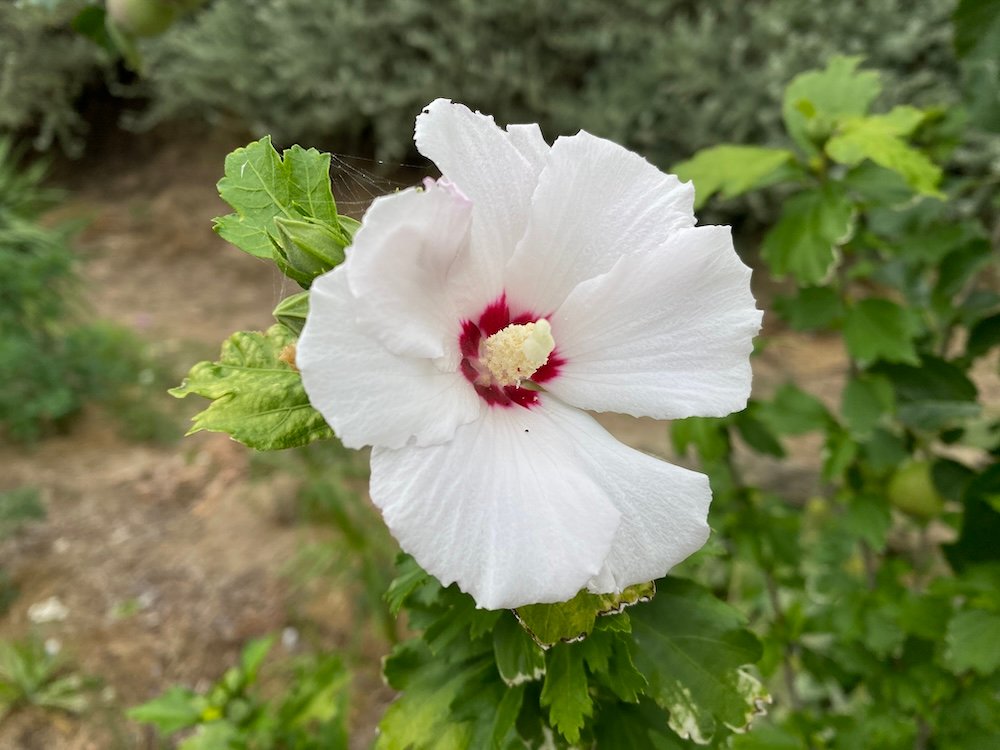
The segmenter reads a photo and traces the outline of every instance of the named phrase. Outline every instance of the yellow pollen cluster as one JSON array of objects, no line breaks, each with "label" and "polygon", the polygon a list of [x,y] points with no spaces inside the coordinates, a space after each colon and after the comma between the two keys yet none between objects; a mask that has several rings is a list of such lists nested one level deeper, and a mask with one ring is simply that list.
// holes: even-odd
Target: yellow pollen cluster
[{"label": "yellow pollen cluster", "polygon": [[532,376],[548,359],[555,346],[549,322],[543,318],[533,323],[509,325],[485,340],[482,360],[499,386],[517,385]]}]

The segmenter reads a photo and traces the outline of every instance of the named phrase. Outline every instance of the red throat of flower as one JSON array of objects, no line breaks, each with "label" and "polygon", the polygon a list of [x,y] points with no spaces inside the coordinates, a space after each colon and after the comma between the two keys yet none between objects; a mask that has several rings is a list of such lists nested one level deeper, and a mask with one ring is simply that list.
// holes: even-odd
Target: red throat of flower
[{"label": "red throat of flower", "polygon": [[538,402],[538,386],[556,377],[565,361],[559,356],[547,319],[528,312],[512,315],[505,296],[501,295],[498,299],[486,306],[477,321],[469,320],[463,321],[459,340],[462,357],[461,368],[463,373],[481,397],[491,406],[509,407],[515,405],[529,407]]}]

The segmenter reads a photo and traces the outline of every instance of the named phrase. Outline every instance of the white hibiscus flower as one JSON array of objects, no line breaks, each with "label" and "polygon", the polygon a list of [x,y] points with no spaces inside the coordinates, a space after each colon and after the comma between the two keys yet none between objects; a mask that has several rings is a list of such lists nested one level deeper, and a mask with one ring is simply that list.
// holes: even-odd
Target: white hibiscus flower
[{"label": "white hibiscus flower", "polygon": [[706,476],[664,462],[620,444],[583,410],[612,411],[661,419],[724,415],[744,407],[750,390],[749,355],[761,318],[749,289],[750,270],[736,256],[728,227],[694,227],[693,188],[618,145],[583,132],[546,144],[537,125],[496,126],[491,118],[439,98],[416,119],[416,145],[441,169],[443,179],[375,200],[342,265],[314,281],[297,360],[308,396],[347,447],[372,446],[370,494],[400,545],[445,585],[455,582],[485,609],[569,600],[582,589],[604,594],[661,576],[705,543],[710,490]]}]

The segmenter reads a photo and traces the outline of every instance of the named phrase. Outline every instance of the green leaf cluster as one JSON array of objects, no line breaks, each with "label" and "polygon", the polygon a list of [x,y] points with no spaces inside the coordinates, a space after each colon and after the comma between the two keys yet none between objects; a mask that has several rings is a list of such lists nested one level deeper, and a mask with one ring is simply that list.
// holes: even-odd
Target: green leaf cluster
[{"label": "green leaf cluster", "polygon": [[[936,160],[935,123],[947,114],[900,105],[885,113],[869,112],[881,91],[879,75],[860,69],[856,58],[834,58],[825,69],[799,75],[787,88],[782,112],[794,153],[772,173],[733,161],[730,175],[720,146],[683,164],[697,184],[726,196],[762,189],[781,198],[781,216],[761,242],[761,255],[771,274],[789,290],[775,305],[777,336],[783,327],[813,334],[844,351],[844,367],[836,392],[821,392],[815,383],[786,383],[767,396],[757,395],[745,411],[722,419],[686,419],[671,425],[676,450],[696,452],[713,485],[714,499],[710,522],[725,544],[688,564],[747,611],[765,648],[758,666],[777,708],[733,747],[990,747],[1000,736],[1000,722],[989,706],[1000,683],[998,570],[1000,521],[1000,416],[984,399],[973,371],[995,368],[1000,298],[991,279],[996,271],[995,233],[961,208],[951,192],[968,189],[961,181],[948,181]],[[805,444],[820,453],[805,469],[782,464]],[[756,151],[760,165],[772,149]]]},{"label": "green leaf cluster", "polygon": [[670,747],[685,747],[688,741],[721,743],[734,730],[742,731],[768,699],[762,685],[745,668],[761,657],[761,647],[741,616],[694,582],[669,578],[657,582],[658,594],[650,600],[652,584],[632,588],[620,597],[580,596],[564,605],[537,605],[512,612],[477,610],[471,598],[452,587],[444,589],[405,555],[400,561],[400,575],[390,588],[386,598],[393,611],[407,610],[411,626],[422,634],[397,646],[383,666],[389,684],[403,693],[382,717],[378,749],[542,746],[547,740],[556,747],[587,746],[609,740],[614,747],[646,748],[660,741]]},{"label": "green leaf cluster", "polygon": [[308,657],[294,664],[289,679],[290,687],[277,698],[265,698],[258,686],[260,671],[274,643],[274,637],[264,637],[249,642],[242,651],[238,665],[227,670],[220,679],[203,694],[175,685],[156,698],[129,710],[131,720],[154,726],[164,737],[185,731],[188,736],[177,746],[183,750],[216,750],[223,748],[294,747],[303,750],[344,750],[348,747],[346,729],[348,674],[340,658],[335,655]]}]

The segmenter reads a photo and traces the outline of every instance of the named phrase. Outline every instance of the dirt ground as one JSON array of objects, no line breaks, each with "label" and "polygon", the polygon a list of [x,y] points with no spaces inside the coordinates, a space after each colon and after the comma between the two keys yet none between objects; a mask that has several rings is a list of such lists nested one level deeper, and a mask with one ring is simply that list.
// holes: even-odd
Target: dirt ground
[{"label": "dirt ground", "polygon": [[[0,622],[0,638],[15,638],[32,631],[56,640],[82,672],[99,678],[104,688],[94,694],[95,709],[83,718],[21,711],[0,724],[0,748],[15,750],[158,748],[155,734],[122,718],[121,709],[154,697],[174,682],[204,688],[234,662],[247,639],[302,623],[303,607],[288,579],[287,567],[306,536],[318,531],[282,523],[275,509],[295,490],[294,479],[252,479],[249,451],[223,436],[204,434],[182,439],[183,422],[179,420],[177,439],[165,444],[140,444],[122,437],[113,419],[93,409],[65,433],[27,449],[0,444],[0,490],[28,484],[41,489],[48,516],[0,545],[0,563],[23,592]],[[58,168],[58,180],[73,192],[60,217],[84,217],[89,223],[77,242],[93,316],[132,328],[182,371],[199,358],[212,357],[223,339],[234,331],[266,328],[273,305],[292,288],[268,265],[231,248],[211,231],[211,218],[227,211],[214,190],[227,152],[247,139],[216,134],[205,139],[163,133],[143,137],[107,136],[96,157]],[[832,404],[839,395],[843,355],[834,343],[782,334],[756,363],[757,386],[764,392],[793,374]],[[387,647],[374,632],[362,639],[354,670],[352,736],[357,747],[369,746],[378,716],[392,696],[378,676],[378,659]],[[332,585],[305,608],[318,647],[357,649],[359,620],[349,596]],[[658,455],[670,455],[665,424],[612,416],[605,421],[625,442]],[[782,466],[758,464],[760,475],[798,482],[807,494],[819,446],[802,443]],[[55,596],[66,608],[65,619],[35,626],[28,619],[28,608]],[[193,397],[180,405],[185,416],[202,407]],[[164,409],[178,408],[164,393]]]}]

